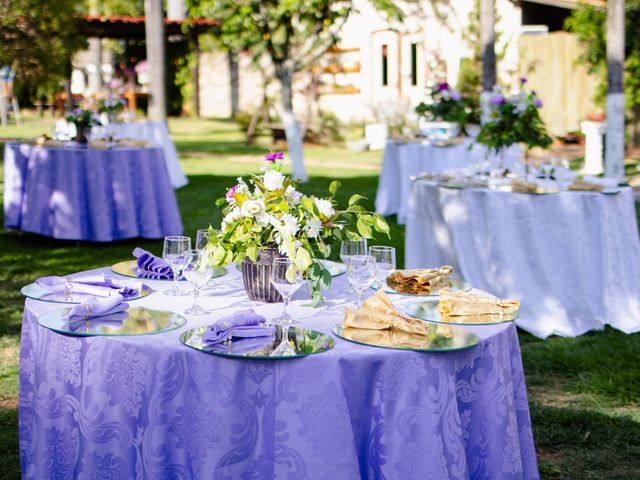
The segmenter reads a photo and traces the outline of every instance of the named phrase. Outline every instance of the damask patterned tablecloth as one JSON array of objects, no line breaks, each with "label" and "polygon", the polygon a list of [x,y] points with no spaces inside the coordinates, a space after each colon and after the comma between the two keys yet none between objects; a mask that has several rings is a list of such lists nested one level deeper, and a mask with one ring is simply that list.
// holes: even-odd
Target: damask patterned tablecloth
[{"label": "damask patterned tablecloth", "polygon": [[47,148],[27,144],[7,143],[4,152],[4,227],[35,233],[60,239],[95,241],[103,242],[137,237],[154,238],[181,234],[182,224],[174,191],[169,180],[161,148],[125,148],[103,149],[81,148]]},{"label": "damask patterned tablecloth", "polygon": [[[483,338],[475,349],[444,353],[424,353],[368,347],[336,339],[336,346],[329,352],[299,359],[273,361],[233,359],[211,356],[183,346],[178,338],[186,329],[212,323],[233,311],[249,307],[238,272],[233,270],[202,298],[204,306],[215,310],[209,318],[190,318],[186,328],[152,336],[79,338],[57,334],[38,325],[37,316],[62,305],[26,300],[20,354],[19,426],[21,459],[24,479],[108,478],[321,479],[537,479],[538,473],[517,333],[513,324],[473,329]],[[342,319],[343,306],[350,300],[338,293],[345,284],[345,276],[335,278],[325,306],[315,309],[303,306],[308,300],[293,300],[292,312],[305,326],[327,333]],[[161,294],[167,283],[149,281],[159,292],[131,304],[182,312],[191,302],[190,297],[170,298]],[[282,305],[259,305],[255,310],[271,319],[279,314]],[[396,298],[398,305],[413,300]]]}]

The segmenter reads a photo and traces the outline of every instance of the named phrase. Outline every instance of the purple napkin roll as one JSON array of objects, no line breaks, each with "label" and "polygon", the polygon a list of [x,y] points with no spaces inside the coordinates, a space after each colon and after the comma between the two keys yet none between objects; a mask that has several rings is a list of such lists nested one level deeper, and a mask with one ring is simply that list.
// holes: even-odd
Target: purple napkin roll
[{"label": "purple napkin roll", "polygon": [[139,247],[137,247],[132,252],[133,256],[137,258],[138,277],[144,278],[164,280],[173,280],[173,273],[170,266],[162,259]]},{"label": "purple napkin roll", "polygon": [[100,326],[107,326],[113,328],[119,328],[128,317],[127,310],[116,313],[97,317],[86,320],[82,319],[69,320],[66,325],[69,330],[75,332],[95,332]]},{"label": "purple napkin roll", "polygon": [[128,303],[124,303],[124,298],[120,295],[103,298],[95,297],[90,297],[81,304],[74,306],[68,314],[61,319],[66,321],[89,320],[95,318],[108,316],[126,311],[129,307]]},{"label": "purple napkin roll", "polygon": [[81,293],[97,296],[106,297],[119,294],[126,298],[134,296],[138,294],[142,287],[142,282],[122,280],[110,278],[105,278],[104,274],[92,274],[88,275],[83,275],[63,277],[53,276],[42,277],[35,282],[38,286],[51,292],[56,292]]},{"label": "purple napkin roll", "polygon": [[228,338],[249,338],[262,337],[274,335],[274,329],[272,326],[268,327],[262,326],[267,319],[250,309],[236,312],[212,325],[203,335],[203,343],[213,345],[221,343]]},{"label": "purple napkin roll", "polygon": [[272,345],[275,339],[275,330],[271,327],[259,327],[264,330],[271,330],[272,334],[265,336],[249,338],[243,338],[233,341],[228,345],[222,343],[210,344],[211,350],[229,354],[244,354],[256,352],[267,346]]}]

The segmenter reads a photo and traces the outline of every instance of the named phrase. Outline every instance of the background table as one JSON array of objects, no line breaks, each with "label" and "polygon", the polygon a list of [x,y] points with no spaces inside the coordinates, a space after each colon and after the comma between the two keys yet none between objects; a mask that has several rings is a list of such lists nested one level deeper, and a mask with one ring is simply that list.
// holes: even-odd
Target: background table
[{"label": "background table", "polygon": [[[411,184],[410,177],[425,173],[438,174],[448,170],[464,168],[483,160],[487,152],[485,148],[466,139],[462,144],[448,146],[437,146],[426,141],[420,142],[412,141],[403,143],[393,140],[388,141],[384,153],[375,204],[376,212],[386,216],[397,214],[398,223],[404,224],[406,220],[407,205]],[[521,155],[519,146],[515,145],[508,150],[505,155],[505,167],[520,162]],[[496,161],[495,155],[488,155],[491,161]]]},{"label": "background table", "polygon": [[[329,352],[304,358],[278,361],[230,359],[208,355],[182,345],[178,338],[186,329],[210,323],[248,305],[238,272],[231,267],[229,275],[217,280],[224,286],[207,292],[201,299],[204,306],[215,310],[211,317],[190,319],[186,328],[154,336],[80,338],[60,335],[38,326],[37,315],[60,306],[27,299],[21,335],[19,409],[21,459],[24,478],[90,478],[96,470],[120,478],[290,478],[350,480],[355,478],[450,479],[536,479],[538,475],[517,333],[514,325],[475,328],[484,340],[471,350],[436,354],[390,350],[358,345],[336,338],[336,346]],[[336,297],[346,282],[345,276],[335,278],[325,308],[302,307],[308,300],[293,300],[292,312],[305,326],[328,333],[341,319],[345,299]],[[158,292],[131,304],[182,311],[193,301],[189,297],[168,298]],[[271,319],[281,313],[282,304],[260,305],[255,310]],[[162,291],[169,283],[156,281],[148,283]]]},{"label": "background table", "polygon": [[107,126],[100,126],[92,128],[92,134],[97,137],[106,137],[107,131],[111,131],[116,138],[126,138],[144,141],[148,142],[153,145],[162,148],[166,164],[167,170],[171,183],[174,188],[179,188],[188,184],[188,180],[182,170],[175,145],[171,138],[169,131],[165,122],[139,122],[121,123],[120,122]]},{"label": "background table", "polygon": [[97,241],[110,241],[134,237],[157,238],[182,233],[182,225],[174,191],[170,184],[161,148],[121,148],[109,149],[65,148],[46,148],[25,144],[7,143],[4,154],[4,225],[6,229],[16,229],[61,239]]},{"label": "background table", "polygon": [[440,187],[428,181],[416,181],[412,186],[406,235],[406,267],[412,268],[451,264],[460,275],[474,286],[499,296],[521,299],[521,318],[517,320],[518,326],[539,337],[552,335],[575,336],[608,324],[627,333],[640,332],[640,249],[635,208],[631,188],[623,188],[620,194],[611,196],[592,192],[564,192],[548,195],[533,195],[484,189],[453,189]]}]

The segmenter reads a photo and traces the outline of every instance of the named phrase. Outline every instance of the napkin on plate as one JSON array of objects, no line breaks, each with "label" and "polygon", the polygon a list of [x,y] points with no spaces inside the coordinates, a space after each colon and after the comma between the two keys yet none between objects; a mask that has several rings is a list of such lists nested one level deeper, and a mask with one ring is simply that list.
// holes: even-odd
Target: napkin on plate
[{"label": "napkin on plate", "polygon": [[[243,338],[236,340],[229,344],[219,343],[209,344],[212,350],[230,354],[250,354],[248,353],[270,355],[272,348],[267,351],[262,351],[266,347],[272,347],[275,339],[275,330],[271,327],[271,334],[264,336]],[[270,327],[259,327],[264,330],[268,330]]]},{"label": "napkin on plate", "polygon": [[220,320],[212,325],[203,335],[203,343],[210,345],[219,344],[229,338],[249,338],[273,336],[275,331],[274,326],[264,326],[266,318],[258,314],[251,309],[236,312],[225,318]]},{"label": "napkin on plate", "polygon": [[394,306],[386,293],[382,290],[378,290],[376,294],[366,299],[363,303],[360,309],[356,310],[349,308],[345,309],[344,319],[342,324],[344,328],[352,328],[372,330],[387,330],[393,328],[414,334],[427,335],[431,333],[431,325],[421,320],[410,317],[398,311]]},{"label": "napkin on plate", "polygon": [[437,309],[440,314],[440,320],[447,322],[455,320],[455,323],[492,323],[503,320],[510,315],[516,313],[520,306],[520,301],[512,299],[501,299],[478,295],[462,291],[452,292],[448,289],[440,290],[440,297]]},{"label": "napkin on plate", "polygon": [[538,190],[538,185],[535,183],[517,179],[512,179],[511,184],[511,191],[521,193],[536,193]]},{"label": "napkin on plate", "polygon": [[[432,337],[427,337],[422,334],[411,333],[393,328],[388,330],[375,330],[356,328],[343,328],[342,335],[348,339],[360,343],[390,348],[417,349],[424,349],[430,346]],[[435,332],[436,336],[448,338],[452,336],[450,326],[439,324],[434,324],[430,326]]]},{"label": "napkin on plate", "polygon": [[54,276],[40,277],[35,283],[42,288],[51,292],[59,292],[80,293],[103,297],[113,296],[119,294],[126,298],[134,296],[138,294],[142,288],[142,282],[121,280],[112,278],[105,278],[104,274],[89,274],[64,277]]},{"label": "napkin on plate", "polygon": [[86,320],[99,319],[103,321],[115,315],[118,320],[122,320],[118,314],[124,313],[129,308],[128,304],[124,302],[124,298],[120,295],[116,295],[105,298],[97,297],[90,297],[81,304],[74,306],[69,313],[61,319],[71,322],[81,320]]},{"label": "napkin on plate", "polygon": [[433,269],[421,269],[399,270],[395,271],[387,277],[387,285],[398,293],[415,294],[429,294],[442,287],[450,286],[448,279],[453,271],[453,266],[446,265],[441,267]]},{"label": "napkin on plate", "polygon": [[173,280],[173,273],[170,266],[162,259],[139,247],[137,247],[132,252],[133,256],[137,258],[138,277],[144,278],[166,280]]}]

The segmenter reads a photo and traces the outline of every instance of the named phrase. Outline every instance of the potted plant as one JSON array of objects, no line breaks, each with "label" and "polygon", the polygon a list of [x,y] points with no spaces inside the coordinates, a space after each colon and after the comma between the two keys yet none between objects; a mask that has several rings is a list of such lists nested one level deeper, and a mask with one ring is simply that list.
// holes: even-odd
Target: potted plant
[{"label": "potted plant", "polygon": [[338,209],[335,197],[340,182],[334,180],[329,187],[329,196],[325,198],[302,194],[294,181],[282,173],[284,156],[283,152],[272,152],[264,156],[266,162],[259,175],[253,175],[247,180],[238,177],[238,183],[229,189],[225,197],[215,203],[222,208],[224,216],[219,231],[210,228],[210,249],[215,267],[222,267],[231,263],[241,264],[245,289],[250,299],[260,301],[273,302],[282,300],[269,283],[271,267],[274,257],[285,256],[293,261],[311,283],[312,304],[316,305],[322,301],[321,289],[327,289],[331,282],[331,273],[316,260],[326,258],[330,255],[331,245],[344,239],[371,238],[374,231],[389,235],[389,227],[382,216],[368,211],[359,203],[365,198],[358,194],[352,195],[345,209]]},{"label": "potted plant", "polygon": [[75,125],[76,131],[75,141],[80,144],[87,144],[88,140],[87,133],[90,128],[95,125],[99,125],[100,123],[96,118],[93,111],[76,108],[66,115],[66,121]]},{"label": "potted plant", "polygon": [[539,110],[542,106],[542,102],[537,96],[535,91],[525,92],[526,78],[520,78],[521,89],[518,93],[509,97],[504,96],[499,87],[496,87],[490,100],[489,120],[483,124],[477,138],[478,143],[483,144],[498,155],[500,159],[500,169],[504,170],[504,153],[509,146],[518,143],[525,144],[525,166],[528,166],[528,152],[534,147],[548,148],[551,144],[552,140],[540,115]]},{"label": "potted plant", "polygon": [[421,134],[430,139],[434,139],[447,140],[458,135],[467,123],[467,118],[471,105],[469,99],[465,98],[457,91],[451,88],[449,84],[444,81],[433,86],[427,102],[420,103],[415,110],[420,117],[420,130]]}]

